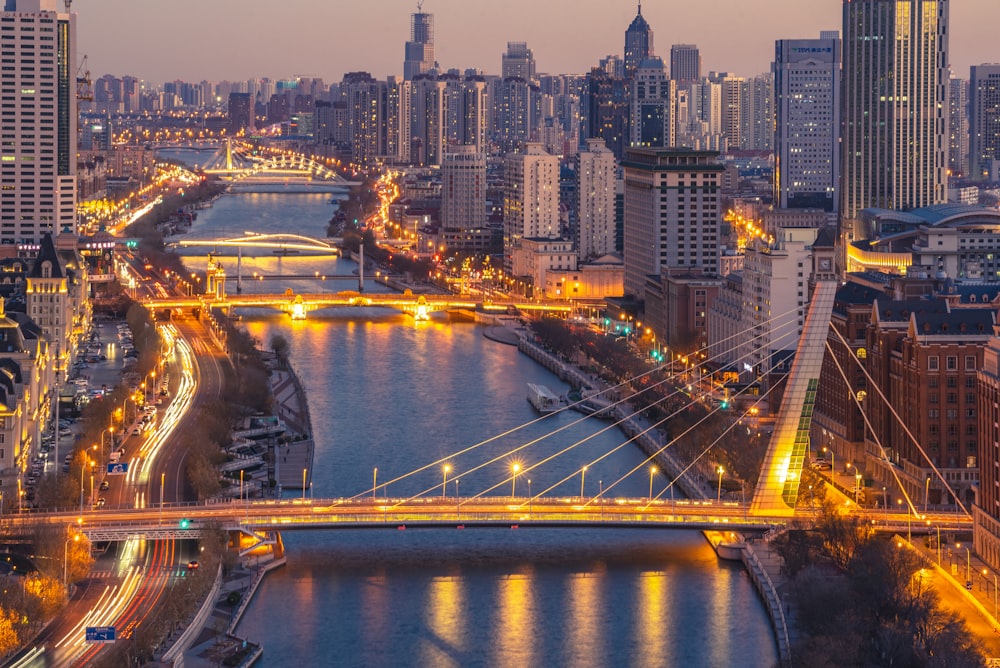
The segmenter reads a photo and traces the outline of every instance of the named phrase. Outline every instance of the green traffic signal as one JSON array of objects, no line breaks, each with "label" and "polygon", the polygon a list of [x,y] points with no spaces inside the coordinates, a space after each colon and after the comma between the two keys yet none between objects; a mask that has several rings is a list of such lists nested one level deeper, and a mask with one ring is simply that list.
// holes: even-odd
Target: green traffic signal
[{"label": "green traffic signal", "polygon": [[190,520],[185,518],[179,521],[179,525],[180,529],[185,530],[189,528],[190,526]]}]

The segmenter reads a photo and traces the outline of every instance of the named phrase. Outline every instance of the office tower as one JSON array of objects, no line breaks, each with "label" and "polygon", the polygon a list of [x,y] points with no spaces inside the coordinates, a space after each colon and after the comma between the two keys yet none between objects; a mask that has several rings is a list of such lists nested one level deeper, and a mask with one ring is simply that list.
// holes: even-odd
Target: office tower
[{"label": "office tower", "polygon": [[412,80],[418,75],[427,73],[435,68],[433,14],[419,12],[411,15],[411,40],[405,43],[404,66],[404,80]]},{"label": "office tower", "polygon": [[581,111],[581,139],[602,138],[608,146],[619,160],[628,142],[628,124],[630,111],[628,82],[624,79],[610,76],[604,69],[594,68],[585,78],[580,107]]},{"label": "office tower", "polygon": [[505,262],[509,271],[513,249],[519,247],[522,239],[558,239],[560,235],[559,196],[559,182],[560,170],[558,157],[547,154],[539,143],[526,143],[521,152],[507,154],[505,158],[504,180],[505,184],[504,209],[504,246]]},{"label": "office tower", "polygon": [[718,153],[683,149],[628,148],[622,162],[625,183],[624,204],[624,235],[625,295],[643,296],[647,274],[659,275],[664,268],[701,269],[704,273],[718,274],[719,239],[721,220],[720,193],[721,178],[724,168],[718,161]]},{"label": "office tower", "polygon": [[461,111],[458,130],[457,143],[462,145],[474,147],[476,153],[483,153],[486,149],[487,135],[488,101],[485,78],[477,75],[469,75],[461,84]]},{"label": "office tower", "polygon": [[585,148],[577,154],[575,171],[576,181],[577,209],[576,244],[579,259],[584,260],[594,259],[615,252],[615,223],[616,161],[613,154],[601,139],[587,139]]},{"label": "office tower", "polygon": [[946,201],[947,127],[948,0],[845,0],[843,5],[842,152],[841,233],[846,243],[855,237],[855,221],[860,210],[871,207],[908,210]]},{"label": "office tower", "polygon": [[970,131],[968,103],[969,99],[969,81],[951,75],[949,82],[949,160],[948,167],[952,176],[970,176]]},{"label": "office tower", "polygon": [[998,180],[1000,173],[1000,64],[984,64],[970,68],[969,102],[970,135],[969,146],[972,177],[987,180]]},{"label": "office tower", "polygon": [[473,145],[452,147],[444,156],[441,172],[441,219],[442,229],[449,231],[458,231],[484,228],[486,224],[486,156]]},{"label": "office tower", "polygon": [[818,208],[831,212],[836,210],[840,157],[839,143],[840,123],[840,42],[838,33],[823,33],[819,39],[780,40],[775,43],[775,59],[773,63],[776,123],[774,132],[775,170],[775,204],[781,208]]},{"label": "office tower", "polygon": [[76,233],[76,190],[77,130],[75,40],[76,14],[59,12],[62,3],[55,0],[6,0],[0,43],[6,61],[0,82],[5,101],[0,120],[4,137],[0,175],[5,185],[0,198],[0,244],[39,243],[46,232],[56,234],[66,228]]},{"label": "office tower", "polygon": [[253,133],[254,129],[253,101],[249,93],[230,93],[228,100],[228,117],[227,130],[230,135],[235,135],[241,132],[241,131],[248,135]]},{"label": "office tower", "polygon": [[690,44],[676,44],[671,47],[670,60],[670,76],[681,88],[701,80],[701,57],[697,46]]},{"label": "office tower", "polygon": [[391,75],[387,80],[386,129],[386,158],[391,162],[404,164],[410,162],[411,138],[411,126],[412,82],[399,79]]},{"label": "office tower", "polygon": [[502,79],[513,78],[519,78],[527,82],[536,82],[536,66],[532,50],[528,48],[526,42],[507,42],[507,53],[502,54],[501,75]]},{"label": "office tower", "polygon": [[675,122],[674,115],[676,103],[675,83],[667,77],[666,69],[661,59],[655,56],[642,61],[638,66],[631,81],[630,112],[630,146],[659,147],[675,146]]},{"label": "office tower", "polygon": [[643,61],[653,54],[653,34],[652,29],[641,14],[641,3],[639,3],[637,15],[627,29],[625,33],[624,64],[626,77],[632,76]]}]

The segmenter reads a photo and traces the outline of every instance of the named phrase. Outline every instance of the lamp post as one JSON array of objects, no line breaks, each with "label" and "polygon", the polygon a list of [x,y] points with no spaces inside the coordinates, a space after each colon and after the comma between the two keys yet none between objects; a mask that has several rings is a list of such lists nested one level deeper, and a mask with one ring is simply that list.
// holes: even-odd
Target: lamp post
[{"label": "lamp post", "polygon": [[940,527],[939,525],[936,527],[937,531],[937,557],[939,568],[941,565],[941,540]]},{"label": "lamp post", "polygon": [[652,490],[653,478],[657,471],[657,467],[651,465],[650,469],[649,486],[649,491],[648,498],[651,503],[652,500]]},{"label": "lamp post", "polygon": [[530,521],[532,514],[532,505],[531,482],[531,478],[527,479],[528,489],[528,494],[529,516]]},{"label": "lamp post", "polygon": [[[967,562],[966,583],[966,587],[969,588],[971,581],[971,552],[969,547],[965,547],[967,554]],[[960,543],[956,543],[956,548],[960,550],[964,546]]]},{"label": "lamp post", "polygon": [[307,468],[303,468],[303,472],[302,493],[302,501],[305,501],[306,493],[306,484],[307,472]]},{"label": "lamp post", "polygon": [[460,479],[456,478],[454,481],[456,490],[455,492],[456,504],[456,509],[457,519],[460,520],[460,514],[461,504],[459,492],[459,487]]},{"label": "lamp post", "polygon": [[446,485],[447,483],[447,478],[448,474],[451,470],[451,466],[446,464],[443,468],[442,498],[446,499],[447,495]]},{"label": "lamp post", "polygon": [[373,493],[372,497],[374,502],[376,500],[377,488],[377,475],[378,469],[376,466],[373,470]]},{"label": "lamp post", "polygon": [[599,499],[601,515],[601,519],[603,522],[604,516],[603,490],[603,481],[599,479]]},{"label": "lamp post", "polygon": [[85,458],[81,466],[80,493],[80,512],[82,513],[84,509],[84,483],[86,467],[87,462]]},{"label": "lamp post", "polygon": [[515,493],[516,489],[516,479],[517,475],[520,470],[520,464],[516,463],[512,465],[512,498],[516,497]]},{"label": "lamp post", "polygon": [[581,469],[581,479],[580,496],[581,502],[584,496],[584,488],[585,476],[587,467],[585,464]]},{"label": "lamp post", "polygon": [[721,503],[721,488],[722,478],[724,473],[724,469],[722,466],[718,466],[717,471],[719,478],[718,482],[717,503]]},{"label": "lamp post", "polygon": [[828,449],[827,446],[823,446],[821,451],[825,454],[829,452],[831,459],[831,478],[835,479],[834,477],[836,472],[835,463],[835,454],[832,449]]},{"label": "lamp post", "polygon": [[925,484],[925,499],[924,508],[925,514],[927,513],[929,497],[929,486],[932,478],[928,475]]},{"label": "lamp post", "polygon": [[859,504],[859,496],[861,485],[861,479],[862,477],[860,473],[856,471],[855,478],[856,482],[855,487],[855,500],[856,504]]},{"label": "lamp post", "polygon": [[888,508],[887,501],[886,488],[884,485],[882,488],[883,493],[882,500],[884,512],[886,527],[888,524]]},{"label": "lamp post", "polygon": [[[164,502],[165,473],[166,472],[161,472],[160,499],[160,506],[159,521],[162,525],[162,517]],[[242,501],[243,489],[243,472],[241,469],[241,476],[240,487],[241,499]]]},{"label": "lamp post", "polygon": [[79,542],[79,534],[77,533],[65,541],[64,545],[63,578],[64,586],[68,588],[68,546],[70,542]]}]

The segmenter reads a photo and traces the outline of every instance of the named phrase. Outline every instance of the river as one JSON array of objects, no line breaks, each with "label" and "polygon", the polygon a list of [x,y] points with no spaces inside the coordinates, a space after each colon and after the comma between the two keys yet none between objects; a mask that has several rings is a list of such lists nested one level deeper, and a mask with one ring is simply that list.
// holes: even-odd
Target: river
[{"label": "river", "polygon": [[[686,531],[523,529],[373,531],[284,534],[289,564],[267,576],[237,632],[264,644],[262,665],[419,666],[771,666],[778,660],[766,613],[741,565],[720,562],[700,534]],[[372,490],[373,470],[378,467],[379,495],[442,494],[442,466],[400,479],[411,470],[445,457],[451,467],[447,495],[528,493],[554,495],[579,496],[582,477],[588,497],[613,486],[610,496],[646,497],[650,480],[640,452],[606,423],[565,412],[540,420],[526,400],[526,382],[541,382],[562,393],[568,388],[513,348],[484,338],[479,327],[435,314],[431,322],[417,323],[402,314],[366,308],[313,312],[305,322],[262,312],[246,315],[245,326],[266,345],[279,332],[291,342],[291,359],[307,389],[316,439],[314,496],[350,496]],[[190,237],[290,230],[322,237],[332,211],[331,194],[280,189],[270,193],[234,193],[199,213]],[[262,256],[244,259],[244,273],[350,276],[356,267],[350,260]],[[356,278],[321,280],[245,282],[245,291],[356,289]],[[452,452],[483,443],[465,456],[448,457]],[[531,468],[563,448],[569,452],[547,463]],[[514,462],[529,470],[510,480]],[[236,260],[223,259],[231,282]],[[537,441],[514,455],[506,455],[513,447]],[[653,494],[659,493],[666,481],[653,479]],[[190,267],[200,266],[205,258],[191,256]],[[368,283],[368,291],[385,289]]]}]

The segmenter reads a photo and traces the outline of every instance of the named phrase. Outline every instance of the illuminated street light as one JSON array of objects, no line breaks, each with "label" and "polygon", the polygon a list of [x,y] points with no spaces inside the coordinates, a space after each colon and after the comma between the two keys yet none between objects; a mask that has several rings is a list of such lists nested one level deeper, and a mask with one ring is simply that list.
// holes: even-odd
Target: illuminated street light
[{"label": "illuminated street light", "polygon": [[717,499],[717,503],[721,503],[721,490],[722,478],[724,473],[724,469],[721,465],[717,468],[717,472],[719,476],[718,487]]},{"label": "illuminated street light", "polygon": [[447,487],[446,489],[447,482],[447,478],[448,474],[451,470],[451,466],[446,464],[443,468],[442,497],[446,499],[447,495]]},{"label": "illuminated street light", "polygon": [[584,489],[585,475],[587,470],[587,466],[585,464],[581,469],[581,478],[580,497],[582,501],[584,494]]},{"label": "illuminated street light", "polygon": [[650,502],[653,500],[652,493],[653,478],[657,472],[657,466],[650,466],[649,487],[649,491],[648,498]]},{"label": "illuminated street light", "polygon": [[516,479],[517,475],[521,468],[520,463],[514,463],[512,466],[512,493],[511,495],[513,499],[516,495],[515,493],[516,487]]}]

